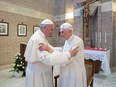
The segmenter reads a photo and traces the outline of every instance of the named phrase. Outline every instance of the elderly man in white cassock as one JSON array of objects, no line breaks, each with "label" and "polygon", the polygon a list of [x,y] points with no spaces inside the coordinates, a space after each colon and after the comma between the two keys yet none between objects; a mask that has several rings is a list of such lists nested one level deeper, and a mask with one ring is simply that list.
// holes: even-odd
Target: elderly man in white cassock
[{"label": "elderly man in white cassock", "polygon": [[[52,36],[51,35],[54,29],[54,24],[51,20],[47,19],[46,19],[42,21],[40,25],[40,30],[37,30],[30,38],[28,42],[24,56],[25,56],[25,59],[28,63],[26,71],[26,87],[53,87],[52,78],[52,68],[51,70],[52,65],[59,64],[61,64],[66,61],[70,58],[72,57],[70,56],[75,56],[77,53],[78,52],[76,48],[73,49],[65,52],[61,52],[54,50],[53,49],[53,48],[46,39],[46,37]],[[45,44],[48,46],[45,48],[43,48],[45,47],[40,45]],[[39,48],[42,49],[46,49],[46,51],[40,51]]]},{"label": "elderly man in white cassock", "polygon": [[83,40],[79,37],[73,34],[73,28],[71,24],[67,23],[63,23],[60,27],[60,35],[65,39],[65,43],[63,47],[63,52],[69,51],[71,49],[75,47],[78,47],[78,51],[77,55],[73,57],[68,60],[63,64],[61,64],[60,71],[59,83],[59,87],[87,87],[86,75],[84,61],[84,49]]}]

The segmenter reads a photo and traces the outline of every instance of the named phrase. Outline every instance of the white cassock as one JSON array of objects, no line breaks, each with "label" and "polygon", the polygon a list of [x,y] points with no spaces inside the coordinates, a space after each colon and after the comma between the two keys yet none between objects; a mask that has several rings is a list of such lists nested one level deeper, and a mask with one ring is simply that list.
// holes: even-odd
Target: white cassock
[{"label": "white cassock", "polygon": [[79,47],[78,50],[78,52],[76,56],[71,58],[71,59],[66,62],[65,63],[61,65],[60,70],[59,86],[60,87],[87,87],[86,75],[84,61],[84,48],[82,39],[75,35],[72,35],[67,41],[66,39],[63,49],[63,51],[68,51],[73,48],[78,47]]},{"label": "white cassock", "polygon": [[50,54],[50,53],[44,51],[40,51],[38,50],[40,42],[41,43],[48,44],[50,47],[50,45],[46,39],[44,34],[39,30],[35,32],[31,37],[27,45],[26,50],[24,55],[25,57],[25,59],[28,63],[26,71],[26,87],[53,87],[52,78],[52,65],[57,64],[61,64],[69,59],[71,56],[69,52],[64,52],[54,51],[54,52]]}]

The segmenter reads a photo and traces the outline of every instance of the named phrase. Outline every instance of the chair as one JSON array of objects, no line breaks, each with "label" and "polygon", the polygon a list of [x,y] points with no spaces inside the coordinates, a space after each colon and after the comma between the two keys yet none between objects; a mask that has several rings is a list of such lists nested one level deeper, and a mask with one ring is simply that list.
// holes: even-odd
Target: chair
[{"label": "chair", "polygon": [[90,87],[88,86],[93,87],[94,74],[94,61],[90,61],[85,59],[85,66],[87,78],[87,86]]},{"label": "chair", "polygon": [[[20,50],[21,56],[23,59],[25,69],[26,71],[27,62],[25,61],[25,57],[24,56],[25,50],[27,45],[24,43],[20,43]],[[25,71],[23,75],[25,76]]]},{"label": "chair", "polygon": [[[88,86],[93,87],[94,73],[94,62],[93,61],[85,60],[85,66],[87,78],[87,87],[90,87]],[[55,75],[57,76],[54,76],[55,82],[55,87],[57,87],[57,80],[59,77],[59,75]]]}]

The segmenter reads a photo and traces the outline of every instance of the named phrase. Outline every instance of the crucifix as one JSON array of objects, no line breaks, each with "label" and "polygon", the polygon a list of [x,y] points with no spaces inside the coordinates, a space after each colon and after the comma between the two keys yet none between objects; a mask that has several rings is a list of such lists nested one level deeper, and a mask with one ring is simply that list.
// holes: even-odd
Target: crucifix
[{"label": "crucifix", "polygon": [[90,37],[89,23],[89,12],[90,8],[89,10],[89,5],[99,0],[82,0],[84,1],[79,1],[81,2],[76,4],[79,6],[83,6],[83,36],[84,44],[89,43],[87,42]]}]

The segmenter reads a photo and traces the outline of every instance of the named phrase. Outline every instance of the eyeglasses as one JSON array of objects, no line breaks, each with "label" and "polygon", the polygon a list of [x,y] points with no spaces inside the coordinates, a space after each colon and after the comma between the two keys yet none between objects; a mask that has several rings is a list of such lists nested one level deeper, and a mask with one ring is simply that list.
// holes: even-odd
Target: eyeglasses
[{"label": "eyeglasses", "polygon": [[60,33],[64,33],[64,31],[60,31]]}]

